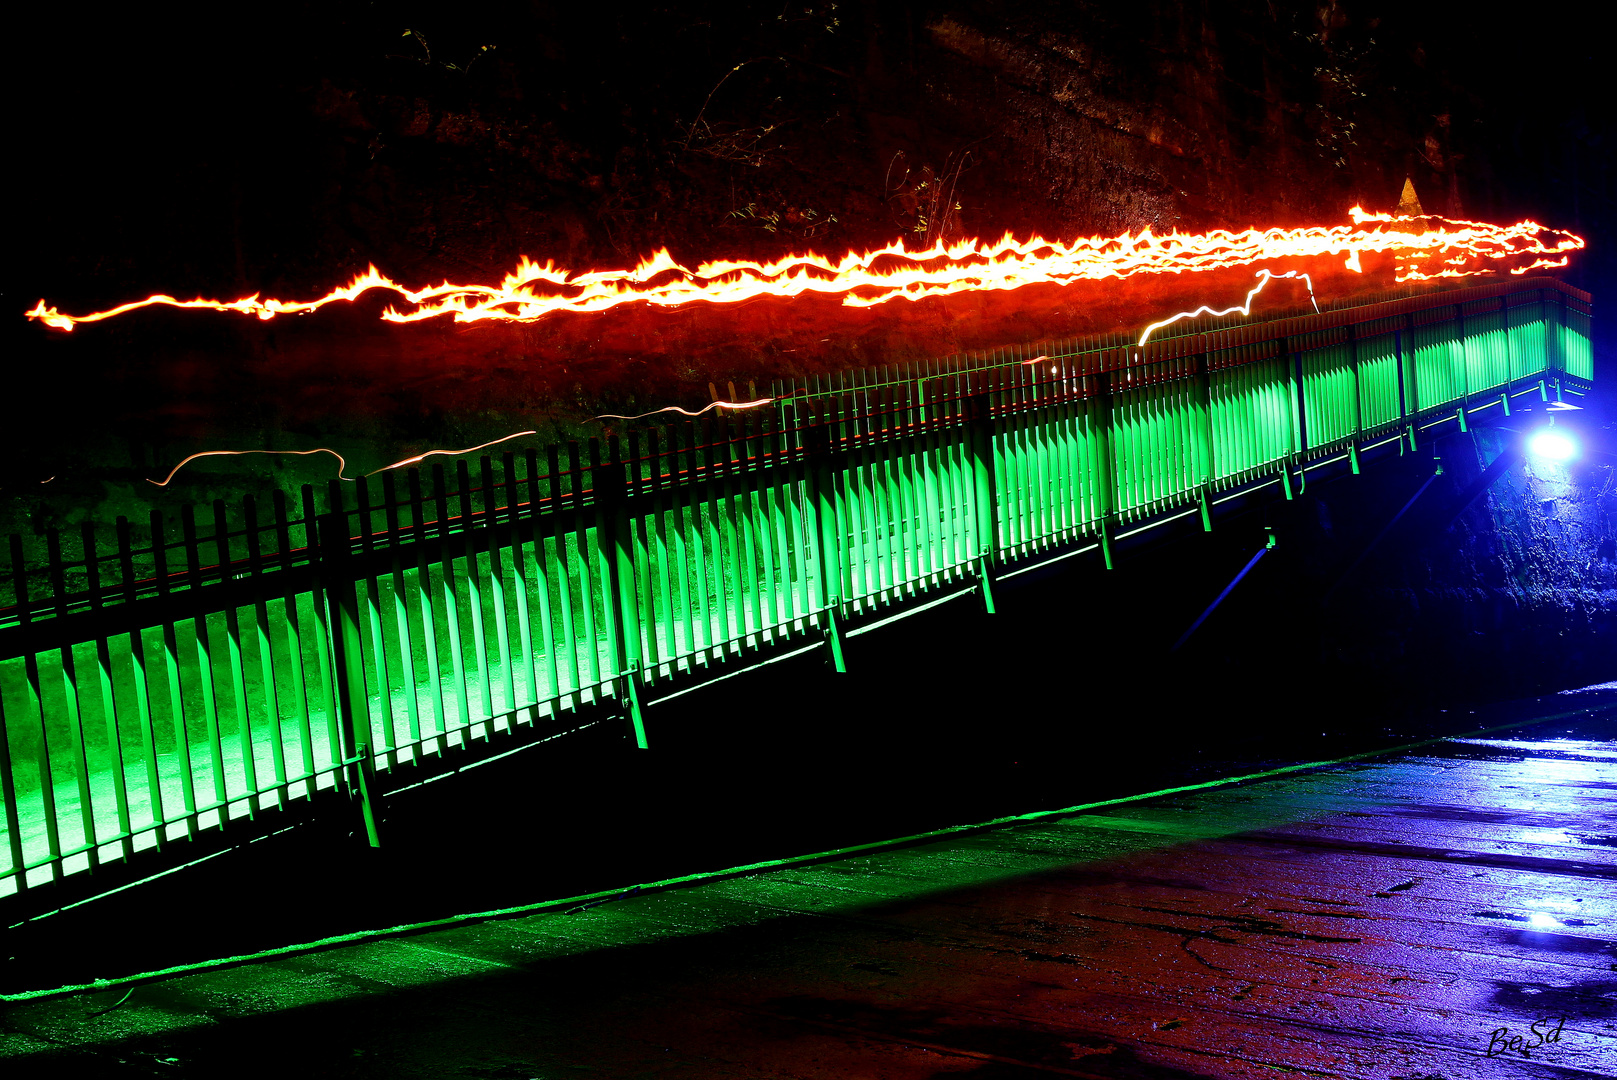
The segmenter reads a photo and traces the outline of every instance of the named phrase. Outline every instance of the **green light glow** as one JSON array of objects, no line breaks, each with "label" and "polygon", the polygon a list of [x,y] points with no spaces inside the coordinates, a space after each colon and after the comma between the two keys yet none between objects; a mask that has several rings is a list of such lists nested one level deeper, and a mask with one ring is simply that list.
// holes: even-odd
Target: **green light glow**
[{"label": "green light glow", "polygon": [[[817,646],[843,668],[842,640],[973,590],[992,611],[992,581],[1097,549],[1110,566],[1116,541],[1199,512],[1210,528],[1218,505],[1279,481],[1290,496],[1316,470],[1534,390],[1559,394],[1585,356],[1590,320],[1584,296],[1546,284],[1513,283],[1414,297],[1277,323],[1164,337],[1049,343],[886,372],[857,372],[771,387],[772,408],[670,427],[539,451],[417,469],[305,491],[299,505],[217,507],[81,540],[75,553],[52,531],[47,558],[30,560],[14,537],[11,570],[0,577],[0,899],[114,863],[174,864],[187,858],[173,843],[299,802],[352,794],[371,812],[408,765],[442,773],[497,739],[528,744],[577,723],[566,717],[611,703],[637,747],[657,745],[654,703],[759,658]],[[68,575],[96,576],[100,591],[73,582]]]},{"label": "green light glow", "polygon": [[1604,711],[1581,708],[1485,728],[1458,735],[1438,737],[1327,760],[1300,763],[1237,776],[1081,804],[1053,810],[1036,811],[873,842],[658,880],[629,887],[334,936],[309,942],[169,967],[112,979],[0,995],[0,1002],[10,1003],[97,992],[139,983],[329,949],[384,937],[402,936],[471,923],[548,912],[562,913],[592,907],[626,897],[842,858],[861,853],[892,849],[975,832],[1084,813],[1098,809],[1239,784],[1399,754],[1438,744],[1458,742],[1489,734]]}]

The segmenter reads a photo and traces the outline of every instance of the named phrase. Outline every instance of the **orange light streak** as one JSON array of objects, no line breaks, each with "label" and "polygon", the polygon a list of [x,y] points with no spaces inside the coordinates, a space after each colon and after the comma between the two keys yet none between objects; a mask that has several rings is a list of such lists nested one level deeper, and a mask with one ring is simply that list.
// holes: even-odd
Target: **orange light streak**
[{"label": "orange light streak", "polygon": [[[148,483],[161,487],[167,486],[185,465],[196,459],[214,456],[240,456],[256,454],[282,454],[292,456],[306,456],[322,453],[329,453],[339,461],[338,479],[353,483],[357,480],[343,475],[347,463],[341,454],[331,448],[317,448],[303,451],[290,451],[270,449],[262,450],[211,450],[191,454],[174,466],[166,477],[160,481],[148,479]],[[460,456],[519,437],[536,434],[535,430],[524,430],[462,450],[446,449],[434,449],[366,473],[365,477],[419,462],[428,457],[438,455]]]},{"label": "orange light streak", "polygon": [[[165,294],[76,317],[40,301],[25,316],[64,331],[154,305],[233,312],[269,320],[279,315],[306,313],[376,288],[396,292],[410,311],[389,306],[381,318],[403,324],[450,314],[457,322],[532,321],[556,312],[600,312],[635,301],[670,308],[697,302],[734,303],[765,296],[840,295],[844,305],[856,307],[971,291],[1008,290],[1039,283],[1062,285],[1082,280],[1122,279],[1137,274],[1194,273],[1290,257],[1341,256],[1349,269],[1361,270],[1360,255],[1391,252],[1403,259],[1394,270],[1398,282],[1565,266],[1571,251],[1584,249],[1584,238],[1527,221],[1505,226],[1427,216],[1416,218],[1368,213],[1354,206],[1350,225],[1157,236],[1148,230],[1109,238],[1089,237],[1067,243],[1036,237],[1021,242],[1008,234],[996,242],[970,240],[911,251],[900,241],[871,252],[849,253],[836,260],[811,252],[771,262],[719,260],[687,268],[662,249],[632,269],[579,273],[524,258],[498,285],[444,283],[412,291],[370,267],[348,284],[310,302],[261,299],[257,294],[234,301],[180,300]],[[1433,272],[1415,267],[1414,260],[1441,256],[1446,268]],[[1525,257],[1535,260],[1520,268],[1501,263]]]},{"label": "orange light streak", "polygon": [[190,462],[199,458],[214,456],[238,456],[254,454],[283,454],[293,456],[305,456],[321,453],[328,453],[336,457],[339,463],[338,478],[350,482],[355,478],[345,478],[342,474],[346,467],[345,459],[337,451],[327,448],[317,448],[312,450],[300,451],[266,450],[214,450],[195,453],[190,455],[177,464],[162,481],[147,479],[148,483],[161,487],[167,486],[182,467]]},{"label": "orange light streak", "polygon": [[1319,308],[1313,292],[1311,279],[1308,274],[1295,271],[1276,274],[1265,268],[1257,271],[1257,275],[1261,280],[1248,293],[1244,303],[1220,311],[1204,305],[1192,311],[1183,311],[1146,327],[1137,344],[1143,348],[1152,332],[1182,320],[1205,314],[1221,317],[1238,312],[1249,317],[1254,299],[1272,279],[1299,278],[1307,284],[1311,301],[1317,314]]},{"label": "orange light streak", "polygon": [[773,398],[764,398],[743,402],[715,401],[699,410],[691,411],[679,406],[669,406],[630,416],[619,414],[601,414],[591,418],[597,420],[612,418],[634,420],[667,412],[676,412],[694,418],[716,408],[735,410],[755,408],[772,403],[779,399]]},{"label": "orange light streak", "polygon": [[458,456],[471,453],[484,448],[524,436],[537,434],[533,429],[518,432],[468,448],[460,450],[442,449],[431,450],[402,460],[364,474],[367,477],[408,465],[417,463],[428,457],[438,455]]}]

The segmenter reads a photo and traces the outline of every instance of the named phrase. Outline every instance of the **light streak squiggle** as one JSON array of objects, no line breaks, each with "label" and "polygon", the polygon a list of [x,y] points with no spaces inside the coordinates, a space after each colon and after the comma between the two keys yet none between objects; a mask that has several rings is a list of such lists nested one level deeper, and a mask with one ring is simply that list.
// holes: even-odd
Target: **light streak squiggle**
[{"label": "light streak squiggle", "polygon": [[337,451],[327,448],[317,448],[312,450],[300,451],[262,450],[213,450],[194,453],[180,461],[162,481],[147,479],[148,483],[161,487],[167,486],[182,467],[190,462],[199,458],[214,456],[238,456],[254,454],[283,454],[291,456],[306,456],[321,453],[328,453],[336,457],[339,463],[338,479],[353,482],[354,478],[348,478],[342,475],[346,467],[345,459]]},{"label": "light streak squiggle", "polygon": [[[347,463],[341,454],[331,448],[317,448],[303,451],[290,451],[270,449],[256,450],[211,450],[191,454],[174,466],[166,477],[160,481],[148,479],[148,483],[161,487],[167,486],[185,465],[196,459],[214,456],[240,456],[256,454],[278,454],[292,456],[306,456],[322,453],[329,453],[339,461],[338,480],[355,483],[357,478],[350,478],[343,475]],[[533,429],[518,432],[465,449],[434,449],[363,474],[367,477],[419,462],[430,456],[440,455],[459,456],[523,436],[537,434]]]},{"label": "light streak squiggle", "polygon": [[402,460],[364,474],[367,477],[419,462],[428,457],[438,455],[459,456],[471,453],[484,448],[524,436],[537,434],[533,429],[518,432],[468,448],[459,450],[445,449],[435,449]]},{"label": "light streak squiggle", "polygon": [[[1581,237],[1526,221],[1507,226],[1426,216],[1417,218],[1367,213],[1355,206],[1350,212],[1353,225],[1159,235],[1147,231],[1063,242],[1036,237],[1021,242],[1008,234],[997,241],[967,240],[911,252],[901,240],[878,250],[847,254],[836,261],[809,251],[772,262],[721,260],[686,268],[662,249],[632,269],[579,273],[524,258],[498,285],[444,283],[412,291],[370,267],[348,284],[310,302],[261,299],[257,294],[234,301],[182,300],[163,294],[82,316],[67,315],[42,300],[25,315],[61,331],[154,305],[233,312],[268,320],[283,314],[307,313],[376,288],[396,292],[413,310],[385,309],[382,319],[402,324],[449,314],[462,323],[490,320],[528,322],[554,312],[600,312],[632,301],[672,308],[695,302],[734,303],[764,296],[788,297],[809,293],[840,295],[844,305],[856,307],[970,291],[1009,290],[1040,283],[1062,285],[1081,280],[1119,279],[1138,274],[1202,272],[1291,257],[1337,256],[1357,271],[1363,253],[1394,252],[1403,260],[1394,268],[1397,282],[1466,276],[1508,269],[1513,273],[1566,265],[1571,251],[1586,247]],[[1532,258],[1532,263],[1517,267],[1468,264]],[[1441,257],[1442,270],[1418,268],[1414,261]]]},{"label": "light streak squiggle", "polygon": [[1249,317],[1254,299],[1270,281],[1279,278],[1300,278],[1307,284],[1311,301],[1317,314],[1319,308],[1313,292],[1311,280],[1308,274],[1294,271],[1277,274],[1265,268],[1257,271],[1259,283],[1249,291],[1244,303],[1220,311],[1205,305],[1191,311],[1181,312],[1146,327],[1137,344],[1143,348],[1152,332],[1182,320],[1205,314],[1220,317],[1238,312]]},{"label": "light streak squiggle", "polygon": [[591,418],[597,420],[613,418],[627,420],[633,420],[668,412],[677,412],[693,418],[717,408],[736,410],[754,408],[773,403],[777,398],[763,398],[744,402],[715,401],[699,410],[691,411],[679,406],[669,406],[630,416],[619,414],[601,414]]}]

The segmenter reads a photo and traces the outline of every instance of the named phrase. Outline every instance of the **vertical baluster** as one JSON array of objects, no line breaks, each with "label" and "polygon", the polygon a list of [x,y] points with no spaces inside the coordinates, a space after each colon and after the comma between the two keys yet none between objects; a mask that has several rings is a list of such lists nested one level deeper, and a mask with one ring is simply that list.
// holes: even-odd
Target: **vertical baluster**
[{"label": "vertical baluster", "polygon": [[775,420],[766,413],[757,419],[763,430],[757,433],[755,465],[751,487],[760,548],[765,616],[760,629],[773,630],[781,621],[779,602],[779,584],[775,562],[775,514],[772,500],[776,472],[774,462]]},{"label": "vertical baluster", "polygon": [[869,560],[865,541],[872,529],[865,501],[861,452],[868,442],[865,436],[869,422],[868,411],[861,408],[868,391],[862,371],[854,370],[849,377],[849,401],[853,417],[845,456],[846,474],[847,513],[849,532],[847,540],[846,557],[850,586],[846,591],[846,598],[851,603],[864,597],[869,591],[866,585]]},{"label": "vertical baluster", "polygon": [[[228,673],[231,701],[237,721],[248,817],[253,817],[261,807],[257,777],[255,750],[247,704],[244,663],[241,652],[238,607],[233,603],[227,603],[225,612]],[[231,579],[231,557],[225,508],[223,500],[214,500],[215,542],[222,590],[227,590]],[[222,825],[228,818],[228,807],[220,810]]]},{"label": "vertical baluster", "polygon": [[[597,687],[602,680],[600,660],[601,640],[597,631],[595,602],[596,598],[595,582],[598,578],[600,538],[594,546],[589,541],[589,518],[584,507],[583,459],[576,442],[569,442],[569,455],[573,473],[573,483],[577,560],[583,616],[583,632],[586,655],[585,669],[592,687]],[[599,465],[599,440],[592,437],[589,442],[590,484],[592,496],[598,477],[595,467]]]},{"label": "vertical baluster", "polygon": [[[529,579],[523,541],[525,519],[520,507],[520,498],[514,451],[505,451],[502,456],[502,473],[504,481],[506,504],[505,522],[509,537],[508,553],[511,565],[514,590],[513,606],[518,618],[518,645],[522,658],[521,665],[524,671],[526,692],[531,710],[530,719],[537,724],[538,714],[537,704],[545,698],[539,689],[535,667],[529,594]],[[529,510],[529,517],[538,510],[536,502]],[[513,710],[519,707],[513,695],[511,706]],[[514,695],[514,675],[509,684],[512,688],[509,692]]]},{"label": "vertical baluster", "polygon": [[[647,430],[647,454],[650,464],[652,496],[652,528],[648,533],[648,544],[652,545],[657,567],[655,582],[662,620],[648,626],[648,636],[655,641],[660,626],[662,635],[661,654],[668,661],[671,675],[676,671],[676,660],[680,653],[676,631],[677,618],[673,604],[674,593],[671,574],[668,512],[669,504],[666,483],[678,484],[677,473],[664,480],[664,458],[660,446],[658,430],[653,426]],[[677,523],[671,527],[677,532]],[[689,617],[688,607],[684,616]]]},{"label": "vertical baluster", "polygon": [[[515,684],[510,641],[497,513],[497,490],[494,483],[492,461],[490,455],[483,455],[480,460],[483,512],[479,531],[486,539],[489,561],[489,598],[494,616],[494,627],[501,668],[504,712],[508,714],[507,728],[514,728],[516,707]],[[490,719],[490,731],[495,726]]]},{"label": "vertical baluster", "polygon": [[[644,462],[641,455],[639,430],[629,431],[627,461],[628,495],[635,498],[634,507],[628,519],[628,527],[633,546],[633,565],[639,586],[633,598],[637,609],[642,667],[646,674],[654,676],[660,667],[655,596],[656,573],[652,561],[657,523],[653,499],[639,497],[648,490],[649,484],[643,477]],[[655,473],[656,464],[653,456],[651,472]]]},{"label": "vertical baluster", "polygon": [[[61,881],[61,835],[57,823],[57,783],[50,759],[50,743],[45,730],[45,699],[39,674],[39,654],[30,649],[23,653],[23,666],[27,687],[27,723],[32,724],[39,743],[34,751],[34,764],[39,772],[39,799],[45,818],[45,854],[49,855],[50,881]],[[15,583],[17,616],[24,626],[33,618],[27,587],[27,570],[23,562],[23,539],[14,533],[11,537],[11,569]]]},{"label": "vertical baluster", "polygon": [[377,709],[372,715],[368,695],[365,715],[361,718],[361,739],[372,747],[376,766],[390,770],[397,762],[395,725],[387,646],[382,617],[381,580],[378,575],[372,514],[373,509],[368,479],[362,476],[355,482],[357,530],[361,545],[362,579],[364,584],[363,617],[364,638],[368,640],[370,653],[367,678],[374,688]]},{"label": "vertical baluster", "polygon": [[[113,792],[122,859],[127,860],[133,853],[132,831],[127,789],[126,770],[117,708],[114,695],[113,668],[110,652],[110,643],[106,636],[98,636],[95,641],[98,698],[106,728],[109,777]],[[81,544],[85,561],[89,601],[92,612],[101,610],[104,604],[98,551],[93,523],[84,522],[81,532]],[[0,726],[0,740],[4,739],[3,726]]]},{"label": "vertical baluster", "polygon": [[[65,716],[65,734],[79,802],[79,821],[89,866],[92,871],[99,866],[94,815],[94,802],[90,785],[88,756],[80,706],[80,688],[73,648],[71,644],[59,648],[62,697]],[[67,613],[67,589],[59,533],[55,528],[47,530],[48,571],[58,619]]]},{"label": "vertical baluster", "polygon": [[797,406],[796,381],[792,380],[783,392],[792,395],[792,409],[790,415],[783,409],[780,415],[775,440],[776,464],[773,491],[777,540],[781,569],[783,621],[793,622],[802,614],[801,595],[804,584],[801,546],[794,543],[795,527],[800,521],[797,494],[799,490],[800,468],[793,458],[793,441],[796,437],[795,419]]},{"label": "vertical baluster", "polygon": [[193,507],[186,505],[182,510],[182,534],[187,567],[188,604],[194,611],[191,620],[194,632],[196,655],[199,670],[198,685],[207,749],[212,772],[212,787],[217,809],[219,828],[223,827],[226,817],[224,804],[227,798],[222,749],[222,739],[213,665],[213,637],[206,613],[197,609],[195,594],[202,586],[203,569]]},{"label": "vertical baluster", "polygon": [[193,766],[190,751],[188,712],[184,699],[177,635],[177,628],[172,601],[172,582],[167,566],[168,547],[161,512],[154,510],[151,517],[151,528],[157,589],[164,602],[160,605],[165,614],[163,625],[163,655],[166,677],[166,686],[175,733],[177,767],[179,772],[186,839],[196,839],[197,821]]},{"label": "vertical baluster", "polygon": [[921,451],[925,474],[928,545],[932,568],[935,575],[944,573],[951,565],[945,549],[946,533],[942,518],[946,504],[946,497],[939,489],[941,458],[939,451],[939,428],[933,421],[924,428],[921,437]]},{"label": "vertical baluster", "polygon": [[741,534],[739,538],[751,625],[750,633],[761,636],[764,627],[761,598],[762,586],[759,569],[756,512],[756,488],[758,475],[751,435],[754,417],[751,413],[741,413],[736,419],[738,458],[738,496]]},{"label": "vertical baluster", "polygon": [[[310,710],[303,652],[301,619],[298,610],[296,593],[288,593],[282,601],[288,658],[288,673],[291,690],[291,703],[299,736],[305,798],[312,798],[315,789],[313,745]],[[293,558],[286,500],[283,492],[275,491],[272,504],[276,541],[282,569],[289,569]]]},{"label": "vertical baluster", "polygon": [[[73,645],[63,645],[58,652],[61,665],[61,706],[65,715],[65,736],[73,778],[79,796],[79,824],[92,871],[101,863],[95,848],[95,806],[91,794],[91,777],[89,773],[89,757],[84,746],[84,720],[79,709],[79,686],[78,665],[73,655]],[[53,528],[45,531],[45,549],[49,558],[50,588],[59,619],[68,611],[68,593],[61,555],[61,535]],[[45,687],[38,687],[40,718],[44,721]],[[39,736],[44,738],[45,730],[43,725]],[[36,687],[36,681],[31,681],[29,689]]]},{"label": "vertical baluster", "polygon": [[901,495],[901,479],[904,473],[905,415],[907,404],[903,399],[905,389],[899,380],[899,368],[885,366],[881,369],[882,389],[880,395],[884,416],[883,442],[872,462],[875,496],[873,509],[880,526],[876,556],[878,564],[878,585],[885,592],[887,604],[898,600],[907,576],[904,567],[907,531]]},{"label": "vertical baluster", "polygon": [[697,648],[690,591],[691,555],[687,542],[688,522],[685,506],[685,493],[691,489],[691,475],[681,469],[680,427],[672,422],[667,429],[669,448],[669,526],[671,533],[674,565],[673,571],[677,577],[677,627],[684,632],[678,647],[674,647],[676,624],[671,617],[669,633],[671,655],[687,655],[687,669],[691,669],[695,662],[694,655]]},{"label": "vertical baluster", "polygon": [[[422,744],[420,752],[442,755],[447,747],[448,720],[443,687],[442,660],[438,643],[435,589],[431,579],[431,560],[420,469],[413,467],[406,473],[410,508],[412,542],[416,552],[416,590],[422,627],[423,660],[428,681],[428,697],[433,713],[434,728],[433,737]],[[440,518],[436,531],[440,561],[448,546],[441,536],[443,526]]]},{"label": "vertical baluster", "polygon": [[462,458],[456,466],[461,522],[460,547],[465,559],[465,579],[470,620],[473,631],[473,648],[474,660],[470,674],[475,677],[485,718],[484,739],[491,738],[494,730],[492,691],[486,635],[486,613],[483,598],[483,578],[479,557],[487,514],[480,520],[474,509],[469,471],[466,461]]},{"label": "vertical baluster", "polygon": [[20,895],[28,889],[27,872],[25,868],[26,857],[22,841],[21,810],[18,798],[10,748],[9,728],[5,713],[4,698],[0,694],[0,810],[3,810],[10,862],[7,870],[0,879],[10,878],[14,883],[15,892]]},{"label": "vertical baluster", "polygon": [[[432,471],[437,515],[436,538],[438,542],[445,616],[451,656],[453,679],[452,687],[458,709],[456,729],[461,732],[461,746],[467,745],[471,737],[470,727],[472,722],[461,632],[460,596],[454,564],[457,542],[452,538],[448,502],[448,485],[443,464],[435,464]],[[463,516],[459,525],[463,531],[467,524]],[[464,548],[466,543],[462,539],[457,546]]]},{"label": "vertical baluster", "polygon": [[[320,568],[316,561],[312,596],[314,644],[314,654],[319,683],[316,689],[325,714],[326,760],[319,766],[325,773],[328,783],[337,785],[337,774],[330,770],[342,762],[340,720],[337,704],[335,672],[331,670],[330,623],[331,614],[327,609]],[[317,521],[314,493],[312,485],[302,485],[301,496],[305,544],[311,552],[318,550]],[[311,796],[318,782],[311,781]]]},{"label": "vertical baluster", "polygon": [[[43,705],[42,683],[36,653],[30,649],[24,653],[25,679],[28,698],[28,722],[34,727],[37,740],[35,760],[39,778],[43,818],[46,835],[49,872],[52,882],[62,877],[61,846],[57,816],[56,793]],[[20,622],[25,625],[31,621],[31,605],[21,538],[13,533],[10,540],[15,595]]]},{"label": "vertical baluster", "polygon": [[569,457],[568,480],[575,486],[563,501],[563,474],[559,458],[559,447],[553,445],[547,448],[549,472],[552,480],[551,517],[558,567],[557,579],[562,620],[562,630],[558,648],[565,660],[564,670],[568,678],[568,689],[574,696],[574,706],[582,702],[582,682],[578,661],[579,637],[576,630],[573,596],[576,591],[568,545],[569,535],[575,531],[567,526],[579,516],[576,504],[581,497],[576,488],[577,474],[571,469],[573,457]]},{"label": "vertical baluster", "polygon": [[280,700],[273,658],[273,647],[267,608],[261,538],[254,496],[248,494],[243,501],[248,567],[251,583],[259,672],[269,732],[271,764],[275,780],[274,798],[277,809],[284,809],[289,798]]},{"label": "vertical baluster", "polygon": [[546,546],[546,536],[553,531],[558,520],[560,482],[555,469],[555,447],[550,447],[550,473],[551,493],[549,505],[541,517],[541,497],[537,451],[529,448],[525,453],[529,507],[526,519],[526,535],[531,543],[534,569],[534,591],[538,600],[540,637],[546,659],[545,693],[540,694],[536,686],[536,700],[555,702],[560,698],[560,661],[557,650],[550,594],[551,571]]},{"label": "vertical baluster", "polygon": [[726,635],[729,640],[740,643],[747,633],[745,572],[737,489],[735,483],[737,464],[735,460],[736,444],[730,417],[720,416],[715,423],[718,428],[722,495],[717,507],[720,530],[720,542],[729,557],[730,600],[726,607],[733,618]]},{"label": "vertical baluster", "polygon": [[[395,471],[382,473],[382,496],[393,603],[393,625],[399,660],[411,761],[419,761],[422,750],[417,678],[414,657],[414,643],[409,618],[408,587],[402,549],[405,542],[399,515],[401,501],[397,491]],[[391,708],[383,710],[392,728]]]},{"label": "vertical baluster", "polygon": [[695,624],[701,629],[692,641],[692,652],[710,649],[714,642],[709,600],[709,586],[706,562],[708,548],[705,513],[708,502],[707,494],[712,485],[703,479],[699,457],[700,448],[696,425],[693,421],[688,427],[687,464],[687,485],[685,490],[689,492],[689,517],[688,536],[695,590],[694,605]]},{"label": "vertical baluster", "polygon": [[[140,735],[141,750],[145,760],[147,793],[155,846],[160,850],[166,840],[165,815],[154,722],[151,708],[142,629],[137,628],[129,632],[131,688]],[[124,593],[124,604],[133,603],[137,595],[131,528],[127,518],[118,517],[117,524],[118,558]]]}]

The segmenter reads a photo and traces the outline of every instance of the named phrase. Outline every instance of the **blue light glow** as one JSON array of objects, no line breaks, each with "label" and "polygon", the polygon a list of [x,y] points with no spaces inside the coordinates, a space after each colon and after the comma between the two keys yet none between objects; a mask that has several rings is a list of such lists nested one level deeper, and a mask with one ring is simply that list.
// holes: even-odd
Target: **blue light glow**
[{"label": "blue light glow", "polygon": [[1528,449],[1533,455],[1561,462],[1569,461],[1578,454],[1577,442],[1567,433],[1552,427],[1548,427],[1538,431],[1531,436],[1528,442]]}]

